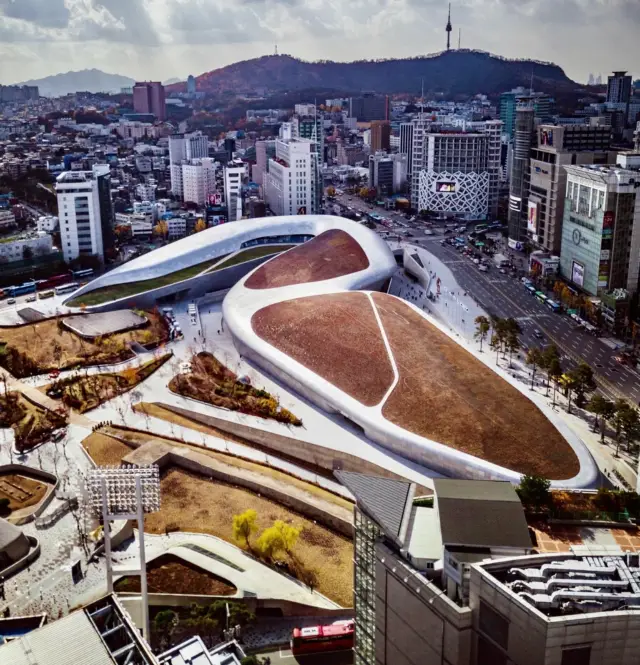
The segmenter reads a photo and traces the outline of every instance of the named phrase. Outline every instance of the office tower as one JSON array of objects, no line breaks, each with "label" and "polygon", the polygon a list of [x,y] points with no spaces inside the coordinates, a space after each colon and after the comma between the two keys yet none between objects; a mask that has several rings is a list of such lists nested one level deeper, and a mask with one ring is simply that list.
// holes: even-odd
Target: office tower
[{"label": "office tower", "polygon": [[402,154],[407,155],[408,175],[411,175],[411,160],[413,136],[413,123],[401,123],[400,128],[400,140],[399,153]]},{"label": "office tower", "polygon": [[370,122],[374,120],[389,120],[388,109],[388,96],[379,96],[371,93],[367,93],[359,97],[353,97],[349,99],[349,116],[356,118],[360,122]]},{"label": "office tower", "polygon": [[627,71],[615,71],[612,75],[608,77],[607,88],[607,103],[618,104],[629,104],[632,88],[632,77],[625,72]]},{"label": "office tower", "polygon": [[203,158],[201,159],[195,159],[182,165],[182,175],[183,197],[184,201],[203,205],[207,202],[209,195],[216,192],[215,163],[213,159],[209,158]]},{"label": "office tower", "polygon": [[509,247],[514,248],[520,248],[527,238],[527,224],[529,177],[529,155],[533,140],[534,124],[534,109],[530,107],[517,108],[515,124],[513,157],[510,179],[508,219],[508,229]]},{"label": "office tower", "polygon": [[530,107],[534,109],[534,117],[539,122],[550,122],[554,104],[554,100],[549,95],[539,92],[535,92],[521,87],[508,92],[502,93],[500,97],[500,119],[503,123],[503,132],[508,135],[510,139],[514,138],[516,115],[517,109],[522,106],[526,107]]},{"label": "office tower", "polygon": [[196,80],[194,76],[193,75],[189,75],[187,81],[187,93],[191,95],[195,94],[197,86],[196,85]]},{"label": "office tower", "polygon": [[411,137],[412,141],[411,154],[409,155],[408,166],[411,176],[411,205],[414,209],[418,209],[419,203],[420,178],[419,174],[425,167],[426,154],[425,149],[426,136],[430,127],[433,122],[433,116],[422,113],[418,113],[412,119],[412,126]]},{"label": "office tower", "polygon": [[501,168],[501,133],[502,123],[498,121],[470,123],[468,131],[432,126],[424,140],[425,159],[422,167],[418,172],[418,209],[470,219],[486,219],[497,215],[498,196]]},{"label": "office tower", "polygon": [[252,168],[252,180],[258,184],[263,192],[264,184],[264,175],[267,170],[268,159],[275,157],[275,140],[263,140],[256,142],[256,163]]},{"label": "office tower", "polygon": [[[315,114],[312,116],[301,117],[295,116],[292,119],[292,128],[293,134],[292,138],[297,139],[309,140],[313,145],[316,156],[316,168],[320,169],[325,160],[324,154],[325,150],[324,123],[322,117]],[[321,177],[315,177],[315,200],[322,201],[323,182]]]},{"label": "office tower", "polygon": [[133,88],[133,98],[134,112],[139,113],[154,114],[158,120],[163,122],[166,118],[165,91],[164,87],[160,82],[137,82]]},{"label": "office tower", "polygon": [[527,231],[534,246],[555,255],[559,255],[561,247],[562,229],[567,173],[564,167],[568,165],[610,164],[615,162],[616,152],[610,149],[611,141],[611,128],[605,126],[583,125],[541,125],[536,128],[536,139],[530,151],[529,178],[529,190],[527,194]]},{"label": "office tower", "polygon": [[114,248],[113,214],[111,200],[109,165],[96,165],[92,171],[67,171],[59,175],[56,182],[56,191],[58,202],[58,212],[62,250],[65,261],[69,262],[81,255],[94,255],[102,259]]},{"label": "office tower", "polygon": [[379,196],[389,196],[402,190],[406,184],[407,178],[407,164],[408,160],[407,155],[401,154],[389,155],[383,152],[370,155],[369,160],[369,186],[375,188]]},{"label": "office tower", "polygon": [[224,150],[227,154],[227,158],[229,161],[233,159],[234,154],[236,150],[236,142],[235,138],[229,138],[224,138]]},{"label": "office tower", "polygon": [[183,197],[182,167],[183,162],[188,162],[194,159],[208,158],[208,138],[198,131],[190,134],[182,135],[174,135],[169,138],[170,171],[171,185],[171,191],[176,196]]},{"label": "office tower", "polygon": [[638,289],[640,250],[640,200],[638,196],[638,171],[606,166],[569,166],[564,167],[567,172],[567,181],[561,242],[560,267],[563,276],[581,291],[593,296],[600,295],[616,289],[626,289],[632,296]]},{"label": "office tower", "polygon": [[242,219],[243,212],[242,203],[242,190],[243,180],[246,173],[246,164],[239,159],[230,161],[224,168],[224,188],[225,200],[227,207],[227,218],[229,222],[236,221]]},{"label": "office tower", "polygon": [[317,214],[320,202],[318,196],[319,165],[315,146],[312,142],[302,139],[293,139],[287,140],[277,139],[275,145],[275,158],[270,160],[268,164],[268,171],[264,176],[265,188],[265,198],[274,215]]},{"label": "office tower", "polygon": [[389,121],[373,121],[371,124],[371,152],[388,151],[390,150],[390,145],[391,127]]}]

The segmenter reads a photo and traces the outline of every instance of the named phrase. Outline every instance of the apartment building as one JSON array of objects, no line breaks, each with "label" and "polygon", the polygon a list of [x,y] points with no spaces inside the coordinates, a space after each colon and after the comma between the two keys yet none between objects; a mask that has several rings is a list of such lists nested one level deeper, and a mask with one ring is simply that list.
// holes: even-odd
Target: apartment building
[{"label": "apartment building", "polygon": [[0,244],[0,263],[7,263],[41,256],[53,252],[52,237],[48,233],[42,232],[34,232],[36,233],[23,234],[9,238],[4,238]]},{"label": "apartment building", "polygon": [[247,168],[245,163],[238,159],[230,161],[224,168],[224,190],[225,200],[227,207],[227,221],[232,222],[242,219],[243,213],[242,186],[247,172]]},{"label": "apartment building", "polygon": [[166,112],[165,93],[164,86],[159,82],[137,82],[133,88],[133,104],[135,113],[146,114],[153,114],[160,121],[166,120]]},{"label": "apartment building", "polygon": [[310,141],[299,139],[283,140],[277,139],[275,148],[276,152],[275,158],[269,161],[268,172],[265,176],[265,200],[275,215],[317,214],[319,206],[318,191],[319,168],[318,157],[314,144]]},{"label": "apartment building", "polygon": [[183,187],[182,163],[197,159],[208,158],[208,138],[200,132],[194,132],[194,133],[182,135],[174,135],[169,138],[169,147],[171,190],[175,196],[182,197],[184,192]]},{"label": "apartment building", "polygon": [[216,171],[214,159],[209,158],[194,159],[187,163],[182,164],[182,178],[183,198],[185,202],[192,202],[203,206],[207,200],[209,195],[216,192]]},{"label": "apartment building", "polygon": [[101,258],[114,247],[113,218],[111,199],[109,165],[97,165],[90,171],[70,171],[61,173],[57,178],[56,189],[58,204],[58,212],[62,249],[65,261],[70,261],[81,255],[95,255]]}]

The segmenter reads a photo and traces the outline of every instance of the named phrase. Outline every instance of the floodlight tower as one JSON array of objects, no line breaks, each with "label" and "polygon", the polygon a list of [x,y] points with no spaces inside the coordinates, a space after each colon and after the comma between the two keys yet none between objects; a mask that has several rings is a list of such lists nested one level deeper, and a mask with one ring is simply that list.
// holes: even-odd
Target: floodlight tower
[{"label": "floodlight tower", "polygon": [[111,556],[111,535],[110,522],[114,520],[136,520],[139,538],[139,569],[120,571],[124,574],[140,575],[143,635],[145,639],[149,639],[149,616],[145,550],[144,545],[144,514],[156,512],[160,507],[159,469],[157,465],[128,467],[97,467],[89,471],[86,481],[86,486],[90,507],[96,516],[102,517],[107,571],[107,583],[108,593],[113,593],[113,572]]}]

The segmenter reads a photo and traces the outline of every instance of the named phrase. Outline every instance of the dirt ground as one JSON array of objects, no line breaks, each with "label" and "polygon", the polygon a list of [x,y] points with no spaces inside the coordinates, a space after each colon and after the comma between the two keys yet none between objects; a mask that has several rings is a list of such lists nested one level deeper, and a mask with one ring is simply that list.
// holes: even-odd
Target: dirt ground
[{"label": "dirt ground", "polygon": [[0,474],[0,498],[8,498],[10,502],[9,507],[12,512],[37,505],[47,493],[49,486],[44,481],[18,474]]},{"label": "dirt ground", "polygon": [[9,404],[7,404],[7,397],[0,398],[0,426],[6,427],[11,426],[14,430],[16,446],[24,450],[28,450],[46,440],[55,429],[62,427],[66,424],[66,417],[41,406],[26,398],[22,393],[9,392]]},{"label": "dirt ground", "polygon": [[519,472],[540,475],[552,480],[570,478],[579,471],[579,463],[570,445],[540,410],[516,389],[401,301],[377,292],[373,297],[389,340],[401,378],[383,409],[383,415],[392,422],[413,432],[475,456]]},{"label": "dirt ground", "polygon": [[100,341],[85,340],[74,333],[59,325],[57,319],[49,319],[25,326],[0,328],[0,342],[6,343],[7,347],[25,354],[29,359],[37,364],[42,372],[55,368],[63,369],[79,365],[85,366],[112,362],[132,356],[132,352],[126,349],[126,344],[133,341],[145,344],[164,340],[167,334],[166,327],[161,315],[157,313],[145,312],[150,321],[148,326],[132,331],[106,336]]},{"label": "dirt ground", "polygon": [[[149,593],[189,594],[198,595],[229,596],[233,595],[238,591],[233,585],[219,577],[171,554],[164,554],[147,564],[147,581]],[[128,576],[116,581],[115,586],[115,592],[140,592],[140,576]]]},{"label": "dirt ground", "polygon": [[115,438],[106,435],[100,432],[94,432],[82,441],[82,445],[96,464],[100,466],[119,466],[122,459],[135,448],[129,446]]},{"label": "dirt ground", "polygon": [[315,238],[273,259],[256,270],[245,282],[246,287],[252,289],[274,288],[291,285],[320,281],[357,272],[369,267],[369,260],[359,244],[348,233],[335,229],[322,233]]},{"label": "dirt ground", "polygon": [[353,292],[300,298],[270,305],[253,314],[251,322],[254,332],[264,340],[367,406],[373,406],[379,403],[393,382],[394,374],[371,303],[366,294]]}]

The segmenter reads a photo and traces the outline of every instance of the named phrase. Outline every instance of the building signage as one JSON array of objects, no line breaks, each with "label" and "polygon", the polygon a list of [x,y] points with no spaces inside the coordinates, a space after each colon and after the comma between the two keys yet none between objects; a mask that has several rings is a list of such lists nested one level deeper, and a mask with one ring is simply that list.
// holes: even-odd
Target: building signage
[{"label": "building signage", "polygon": [[535,235],[537,232],[538,206],[536,202],[529,201],[528,204],[527,230]]},{"label": "building signage", "polygon": [[553,130],[541,129],[540,132],[540,145],[545,146],[553,146],[554,142]]},{"label": "building signage", "polygon": [[576,246],[584,245],[588,245],[589,243],[588,239],[581,233],[580,229],[577,228],[572,231],[572,240]]},{"label": "building signage", "polygon": [[209,205],[214,206],[220,206],[222,203],[222,195],[220,194],[210,194],[208,198],[208,201]]},{"label": "building signage", "polygon": [[435,184],[435,191],[438,193],[455,193],[457,188],[456,183],[451,181],[437,181]]},{"label": "building signage", "polygon": [[601,262],[605,261],[609,261],[610,257],[610,250],[601,250],[600,256],[600,260]]},{"label": "building signage", "polygon": [[612,238],[613,234],[614,218],[615,220],[613,211],[606,211],[603,216],[602,238]]},{"label": "building signage", "polygon": [[584,265],[574,260],[572,262],[571,281],[579,287],[582,288],[584,284]]},{"label": "building signage", "polygon": [[306,206],[300,206],[297,211],[297,215],[306,215],[307,213],[307,211]]}]

